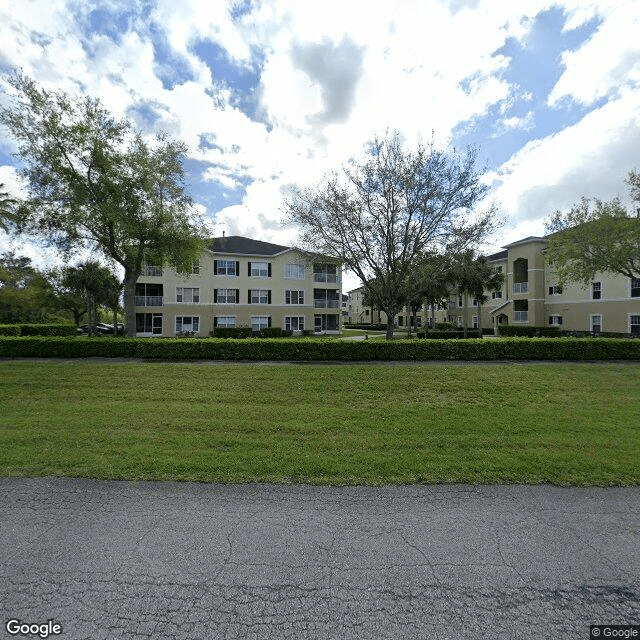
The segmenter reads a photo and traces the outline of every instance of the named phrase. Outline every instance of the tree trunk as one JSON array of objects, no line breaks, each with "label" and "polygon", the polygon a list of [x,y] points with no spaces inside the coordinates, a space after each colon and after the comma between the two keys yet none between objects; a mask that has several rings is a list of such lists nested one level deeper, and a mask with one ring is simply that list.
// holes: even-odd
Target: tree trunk
[{"label": "tree trunk", "polygon": [[125,320],[125,333],[127,337],[135,337],[136,333],[135,291],[135,287],[138,275],[127,270],[126,269],[124,280],[124,298]]}]

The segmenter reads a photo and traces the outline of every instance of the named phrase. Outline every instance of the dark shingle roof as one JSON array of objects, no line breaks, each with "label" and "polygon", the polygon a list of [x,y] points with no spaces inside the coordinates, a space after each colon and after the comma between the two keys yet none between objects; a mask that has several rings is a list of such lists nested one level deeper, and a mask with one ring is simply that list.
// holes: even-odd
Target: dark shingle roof
[{"label": "dark shingle roof", "polygon": [[487,260],[491,261],[502,260],[507,259],[508,255],[508,250],[504,250],[487,256]]},{"label": "dark shingle roof", "polygon": [[290,247],[265,242],[239,236],[228,236],[212,239],[209,249],[215,253],[266,256],[272,256],[287,251]]}]

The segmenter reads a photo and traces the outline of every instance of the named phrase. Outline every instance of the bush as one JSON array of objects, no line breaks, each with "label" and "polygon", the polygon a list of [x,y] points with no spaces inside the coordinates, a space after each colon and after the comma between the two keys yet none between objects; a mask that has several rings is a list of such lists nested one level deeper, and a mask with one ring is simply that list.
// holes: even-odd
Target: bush
[{"label": "bush", "polygon": [[524,325],[498,325],[498,331],[500,336],[511,337],[560,337],[560,331],[558,326],[544,326],[540,327]]},{"label": "bush", "polygon": [[77,329],[75,326],[67,324],[52,323],[50,324],[23,324],[17,325],[20,329],[20,335],[25,336],[73,336],[77,335]]},{"label": "bush", "polygon": [[5,325],[0,325],[0,336],[17,336],[21,335],[20,325],[16,324],[7,324]]},{"label": "bush", "polygon": [[364,323],[356,324],[348,324],[344,323],[344,328],[353,329],[357,329],[371,331],[386,331],[386,325],[382,324],[362,324]]},{"label": "bush", "polygon": [[[454,331],[448,330],[443,331],[433,330],[427,330],[429,331],[416,333],[419,338],[434,339],[465,339],[464,331],[458,330]],[[479,330],[467,330],[467,338],[480,338],[482,337]]]},{"label": "bush", "polygon": [[454,339],[446,340],[394,341],[352,341],[305,339],[293,340],[270,339],[256,340],[221,339],[184,339],[120,338],[105,336],[98,340],[86,337],[0,336],[0,357],[56,357],[60,358],[111,357],[171,360],[312,361],[393,361],[466,360],[640,360],[640,340],[605,338],[557,338],[551,339],[509,338],[501,340]]},{"label": "bush", "polygon": [[459,331],[459,327],[453,323],[447,322],[439,322],[435,323],[435,330],[438,331]]},{"label": "bush", "polygon": [[209,337],[222,338],[233,338],[238,339],[251,337],[252,332],[250,327],[236,327],[232,328],[224,327],[220,327],[222,328],[217,328],[209,333]]}]

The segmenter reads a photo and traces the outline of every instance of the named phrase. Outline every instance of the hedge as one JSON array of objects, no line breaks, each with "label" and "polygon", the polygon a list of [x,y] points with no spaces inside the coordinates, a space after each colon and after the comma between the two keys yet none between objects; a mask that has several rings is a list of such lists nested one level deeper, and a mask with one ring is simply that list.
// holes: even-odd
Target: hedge
[{"label": "hedge", "polygon": [[386,331],[388,325],[384,324],[374,324],[358,323],[350,324],[346,323],[342,326],[346,329],[356,329],[370,331]]},{"label": "hedge", "polygon": [[516,325],[498,325],[498,332],[500,336],[509,337],[560,337],[560,330],[558,326],[542,326]]},{"label": "hedge", "polygon": [[[449,330],[440,331],[436,330],[431,330],[424,332],[418,332],[416,337],[430,339],[465,339],[464,331],[460,330],[453,331]],[[481,336],[479,330],[467,330],[467,334],[466,338],[470,339],[473,338],[480,338]]]},{"label": "hedge", "polygon": [[78,334],[75,326],[66,324],[54,323],[50,324],[14,324],[0,325],[0,336],[4,335],[41,336],[69,336]]},{"label": "hedge", "polygon": [[111,357],[176,360],[311,361],[397,361],[461,360],[640,360],[640,340],[604,338],[583,339],[579,338],[514,338],[498,340],[456,339],[452,340],[388,341],[351,341],[303,339],[190,339],[172,338],[164,339],[103,337],[99,340],[82,337],[8,337],[0,337],[0,357],[56,357],[60,358]]}]

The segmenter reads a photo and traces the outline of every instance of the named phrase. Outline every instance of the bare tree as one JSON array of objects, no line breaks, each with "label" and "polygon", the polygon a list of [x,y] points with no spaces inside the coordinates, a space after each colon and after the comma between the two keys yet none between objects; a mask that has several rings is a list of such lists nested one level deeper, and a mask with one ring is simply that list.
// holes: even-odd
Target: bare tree
[{"label": "bare tree", "polygon": [[394,318],[407,301],[406,284],[410,269],[416,257],[426,253],[457,252],[480,241],[492,228],[494,209],[472,216],[473,212],[489,188],[480,181],[480,172],[475,168],[476,152],[471,148],[463,155],[436,149],[433,141],[427,145],[419,143],[414,151],[405,150],[397,133],[383,139],[376,139],[369,145],[364,158],[350,163],[339,173],[333,173],[317,186],[309,188],[296,188],[292,196],[284,205],[285,220],[300,227],[303,248],[341,258],[345,266],[359,276],[376,307],[381,309],[387,314],[387,338],[392,339]]}]

